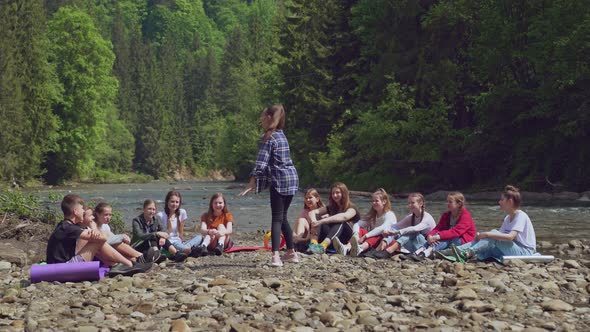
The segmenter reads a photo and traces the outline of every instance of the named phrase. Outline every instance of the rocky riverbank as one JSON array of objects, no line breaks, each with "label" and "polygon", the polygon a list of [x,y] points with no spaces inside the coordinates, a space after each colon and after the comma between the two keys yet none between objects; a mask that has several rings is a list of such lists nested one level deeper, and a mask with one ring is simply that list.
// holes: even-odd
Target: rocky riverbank
[{"label": "rocky riverbank", "polygon": [[[277,330],[304,331],[320,330],[325,331],[406,331],[418,329],[449,331],[464,330],[499,330],[532,331],[553,330],[582,331],[590,329],[590,261],[586,259],[590,253],[588,243],[573,241],[563,245],[543,243],[547,250],[561,251],[565,255],[548,264],[527,264],[517,261],[508,266],[491,263],[453,264],[445,261],[403,262],[396,258],[378,261],[368,258],[354,258],[335,255],[303,256],[301,264],[287,264],[281,268],[269,267],[269,253],[264,251],[244,252],[199,258],[190,258],[184,263],[163,263],[146,273],[128,277],[105,278],[98,282],[28,284],[30,257],[37,257],[33,245],[25,258],[11,259],[0,254],[0,330],[26,331],[208,331],[212,330],[235,331]],[[240,234],[237,240],[240,245],[261,245],[261,234]]]}]

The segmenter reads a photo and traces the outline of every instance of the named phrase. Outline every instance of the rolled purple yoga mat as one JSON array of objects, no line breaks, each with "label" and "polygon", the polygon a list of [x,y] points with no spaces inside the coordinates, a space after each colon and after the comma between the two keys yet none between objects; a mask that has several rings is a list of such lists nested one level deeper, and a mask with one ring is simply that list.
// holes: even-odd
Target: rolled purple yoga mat
[{"label": "rolled purple yoga mat", "polygon": [[96,281],[103,277],[105,273],[109,269],[100,268],[100,262],[96,261],[91,262],[65,263],[38,265],[32,265],[30,271],[31,283],[35,283],[43,281],[75,282],[80,281]]}]

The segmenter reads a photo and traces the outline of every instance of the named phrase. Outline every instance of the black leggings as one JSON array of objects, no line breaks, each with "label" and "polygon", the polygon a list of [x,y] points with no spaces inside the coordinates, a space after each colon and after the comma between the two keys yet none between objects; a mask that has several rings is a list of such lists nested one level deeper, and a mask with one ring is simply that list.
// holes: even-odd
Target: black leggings
[{"label": "black leggings", "polygon": [[146,240],[135,247],[133,248],[136,250],[140,252],[145,255],[146,255],[150,247],[158,247],[158,249],[162,249],[163,247],[166,251],[172,245],[170,241],[167,239],[165,240],[165,244],[162,246],[159,245],[159,238],[158,238],[154,240]]},{"label": "black leggings", "polygon": [[293,237],[292,230],[287,219],[287,213],[293,197],[293,195],[283,195],[277,192],[275,188],[271,188],[270,192],[270,196],[272,219],[271,233],[272,251],[274,252],[279,250],[281,237],[280,238],[281,231],[285,238],[287,247],[287,249],[293,249]]},{"label": "black leggings", "polygon": [[343,244],[348,243],[353,234],[353,230],[351,225],[347,222],[343,222],[341,223],[332,223],[322,224],[319,229],[318,242],[322,242],[323,240],[327,238],[331,241],[337,236]]}]

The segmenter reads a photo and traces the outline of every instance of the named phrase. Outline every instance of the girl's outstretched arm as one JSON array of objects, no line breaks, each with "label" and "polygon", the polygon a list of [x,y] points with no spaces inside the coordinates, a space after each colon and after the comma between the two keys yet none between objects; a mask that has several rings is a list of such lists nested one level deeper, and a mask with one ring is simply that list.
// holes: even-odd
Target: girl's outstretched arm
[{"label": "girl's outstretched arm", "polygon": [[347,221],[353,218],[357,213],[357,211],[353,208],[349,208],[347,211],[330,216],[326,218],[324,218],[318,221],[316,221],[316,224],[334,223],[338,223]]},{"label": "girl's outstretched arm", "polygon": [[482,239],[488,238],[503,241],[514,241],[514,240],[518,234],[518,231],[514,230],[509,233],[488,232],[484,232],[478,233],[476,238],[479,240]]},{"label": "girl's outstretched arm", "polygon": [[255,182],[256,178],[253,176],[251,176],[247,187],[241,192],[237,195],[240,196],[244,196],[248,193],[253,190],[255,186]]}]

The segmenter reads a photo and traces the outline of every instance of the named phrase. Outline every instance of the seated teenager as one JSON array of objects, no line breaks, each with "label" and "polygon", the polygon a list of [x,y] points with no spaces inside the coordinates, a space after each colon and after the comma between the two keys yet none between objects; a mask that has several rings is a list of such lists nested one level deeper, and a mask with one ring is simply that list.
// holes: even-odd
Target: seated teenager
[{"label": "seated teenager", "polygon": [[66,263],[89,262],[96,257],[108,266],[116,265],[111,269],[111,274],[119,274],[130,275],[135,273],[148,271],[152,264],[135,264],[130,260],[124,257],[107,243],[107,238],[102,233],[95,229],[84,228],[80,225],[84,222],[84,201],[77,195],[70,194],[65,196],[61,203],[61,208],[64,215],[64,220],[57,224],[48,241],[47,250],[47,263],[51,264],[56,263]]},{"label": "seated teenager", "polygon": [[[322,254],[333,242],[337,238],[340,243],[348,243],[353,233],[354,224],[359,221],[360,217],[358,212],[354,205],[350,202],[349,192],[347,186],[343,183],[332,184],[328,207],[323,207],[310,211],[308,215],[311,221],[311,227],[319,227],[318,241],[311,240],[309,247],[310,252],[316,254]],[[322,216],[326,214],[330,215],[317,220],[317,216]]]},{"label": "seated teenager", "polygon": [[125,257],[133,261],[146,262],[152,262],[160,256],[159,250],[149,250],[146,256],[145,256],[140,252],[136,250],[130,245],[131,241],[130,237],[126,234],[113,234],[109,225],[112,217],[112,206],[105,202],[101,202],[95,206],[93,215],[95,220],[90,225],[96,224],[96,230],[98,230],[107,237],[107,243],[120,253]]},{"label": "seated teenager", "polygon": [[533,256],[536,252],[536,238],[534,229],[531,221],[529,217],[524,211],[520,210],[521,200],[521,196],[518,188],[508,185],[502,194],[499,203],[501,210],[507,213],[499,231],[495,230],[478,233],[475,241],[470,242],[457,247],[451,244],[451,249],[447,249],[435,252],[439,257],[455,261],[459,261],[463,262],[472,258],[476,258],[479,260],[486,260],[490,258],[502,263],[504,256]]},{"label": "seated teenager", "polygon": [[[143,213],[133,219],[132,223],[133,233],[131,244],[134,249],[141,252],[147,256],[149,249],[153,248],[158,250],[165,249],[169,251],[171,255],[170,259],[176,262],[182,262],[189,256],[184,253],[177,250],[169,240],[170,235],[164,230],[161,224],[156,218],[156,202],[151,199],[144,200],[143,209]],[[166,258],[163,254],[156,262],[159,263]]]},{"label": "seated teenager", "polygon": [[425,211],[425,201],[423,195],[419,193],[413,193],[408,196],[408,208],[411,213],[402,219],[389,230],[383,232],[384,239],[381,243],[372,257],[379,258],[389,258],[396,252],[403,248],[411,252],[415,251],[426,243],[425,235],[429,233],[435,226],[435,222],[433,218],[429,213]]},{"label": "seated teenager", "polygon": [[361,220],[353,226],[353,236],[348,244],[341,244],[338,239],[334,239],[334,247],[339,254],[346,255],[349,251],[352,256],[358,256],[367,251],[375,249],[380,243],[383,238],[383,232],[392,228],[397,222],[396,216],[391,209],[391,205],[389,196],[385,190],[381,188],[372,194],[372,199],[371,208],[368,214]]}]

